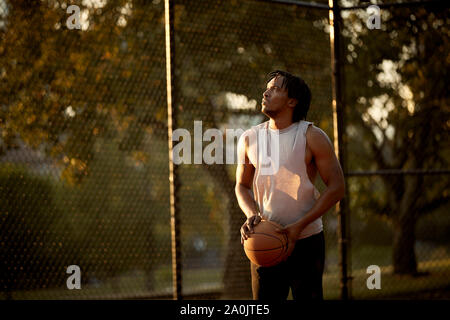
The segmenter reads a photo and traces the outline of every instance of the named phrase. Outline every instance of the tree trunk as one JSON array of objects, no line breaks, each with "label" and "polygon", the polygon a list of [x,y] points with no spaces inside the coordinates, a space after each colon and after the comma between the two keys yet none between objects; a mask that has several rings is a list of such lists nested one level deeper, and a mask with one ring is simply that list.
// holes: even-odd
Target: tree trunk
[{"label": "tree trunk", "polygon": [[417,176],[405,176],[404,181],[404,192],[397,206],[392,206],[398,213],[398,215],[394,217],[394,229],[393,252],[393,257],[394,273],[399,274],[417,274],[417,264],[414,247],[415,243],[415,228],[418,217],[417,212],[417,200],[420,196],[420,191],[422,188],[423,177]]},{"label": "tree trunk", "polygon": [[393,245],[393,256],[394,274],[417,274],[417,264],[414,247],[415,241],[415,219],[411,216],[406,219],[401,219],[395,223]]}]

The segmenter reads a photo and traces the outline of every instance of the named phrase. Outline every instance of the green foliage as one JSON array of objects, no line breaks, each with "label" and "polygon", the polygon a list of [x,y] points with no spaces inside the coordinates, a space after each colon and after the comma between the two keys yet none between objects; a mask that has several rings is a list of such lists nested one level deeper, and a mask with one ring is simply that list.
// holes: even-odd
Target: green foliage
[{"label": "green foliage", "polygon": [[[448,39],[448,11],[427,7],[382,10],[382,30],[368,30],[365,25],[366,14],[361,10],[349,13],[345,20],[345,55],[347,60],[345,70],[346,90],[346,111],[349,139],[348,148],[349,170],[400,169],[425,169],[448,168],[450,159],[446,146],[449,136],[447,120],[450,112],[447,86],[448,60],[441,58],[443,52],[448,52],[450,47]],[[417,217],[448,203],[449,177],[444,175],[441,180],[434,176],[417,178],[408,176],[387,176],[382,179],[383,192],[377,192],[374,183],[367,184],[359,178],[352,178],[352,195],[355,210],[370,212],[390,216],[395,222],[405,209]],[[363,201],[365,194],[374,196]],[[378,103],[380,107],[373,107]],[[407,189],[414,188],[414,192]]]},{"label": "green foliage", "polygon": [[71,254],[64,239],[58,236],[58,231],[51,226],[61,220],[61,212],[55,201],[55,189],[50,179],[32,174],[25,168],[7,164],[0,167],[0,227],[0,283],[1,291],[9,291],[25,288],[29,289],[53,286],[62,284],[61,280],[65,275],[65,267]]},{"label": "green foliage", "polygon": [[[160,201],[156,201],[157,196],[167,198],[167,191],[161,182],[165,172],[159,172],[140,158],[134,158],[121,151],[117,142],[106,139],[96,141],[94,158],[88,174],[84,179],[82,183],[76,186],[66,185],[65,193],[61,195],[60,201],[65,204],[65,222],[72,233],[76,245],[73,249],[79,253],[81,260],[76,263],[82,267],[87,278],[94,277],[98,279],[102,279],[115,276],[128,270],[139,269],[151,271],[156,265],[170,262],[170,256],[161,248],[170,246],[169,242],[170,230],[167,224],[169,220],[167,205]],[[164,233],[155,233],[156,228],[163,229]],[[104,170],[109,167],[113,170]],[[140,156],[145,158],[145,153]]]},{"label": "green foliage", "polygon": [[[447,78],[449,60],[440,56],[450,49],[448,22],[448,10],[442,10],[439,6],[391,8],[381,11],[381,30],[369,30],[364,23],[369,16],[361,9],[345,13],[344,42],[344,55],[347,60],[344,70],[346,86],[345,96],[348,143],[348,166],[349,170],[387,170],[444,169],[449,167],[448,141],[449,137],[448,119],[450,114]],[[417,262],[414,245],[417,236],[424,238],[423,228],[416,236],[416,223],[426,215],[441,209],[448,211],[450,180],[449,175],[383,175],[378,178],[352,177],[350,189],[351,211],[361,218],[366,218],[365,225],[357,222],[353,225],[360,236],[355,238],[355,242],[381,243],[377,237],[385,226],[392,227],[394,273],[417,273]],[[447,223],[445,219],[440,219],[440,223]],[[372,215],[377,215],[378,219],[374,220]]]},{"label": "green foliage", "polygon": [[[51,210],[44,210],[50,201],[41,194],[51,192],[36,182],[30,193],[41,207],[25,202],[19,211],[29,212],[19,237],[24,237],[23,246],[11,247],[19,250],[35,250],[32,239],[42,236],[37,226],[43,226],[54,239],[41,257],[46,268],[54,266],[57,274],[63,273],[58,267],[68,264],[80,264],[85,282],[92,277],[103,279],[115,276],[132,269],[145,269],[149,278],[154,269],[170,262],[170,245],[164,19],[164,1],[136,1],[108,0],[103,7],[87,7],[83,1],[73,1],[89,12],[89,26],[82,30],[68,30],[65,25],[67,17],[66,4],[60,1],[19,1],[2,1],[8,8],[6,15],[1,17],[0,42],[0,153],[17,146],[20,139],[33,148],[42,150],[62,168],[61,184],[52,182],[54,204]],[[180,1],[175,2],[175,96],[176,126],[191,129],[195,120],[203,120],[203,129],[229,127],[235,122],[249,124],[239,116],[255,117],[260,111],[230,110],[226,104],[217,102],[217,98],[227,92],[245,95],[259,104],[268,72],[280,68],[302,75],[313,91],[312,106],[308,118],[332,136],[330,48],[328,34],[317,27],[327,19],[327,12],[259,1]],[[356,170],[448,167],[448,100],[447,85],[448,59],[439,58],[448,52],[448,15],[446,11],[404,8],[383,16],[383,30],[367,31],[362,18],[352,13],[347,17],[344,31],[348,61],[345,67],[349,168]],[[180,170],[181,235],[185,258],[205,259],[205,255],[195,250],[194,241],[200,237],[205,240],[208,249],[222,249],[234,241],[232,231],[243,216],[233,202],[234,167],[229,166],[223,170],[191,165]],[[395,206],[406,192],[407,186],[416,183],[421,195],[409,197],[420,201],[402,201],[419,214],[436,210],[448,196],[448,180],[428,178],[418,181],[394,178],[370,180],[352,179],[350,187],[351,206],[361,219],[368,219],[368,213],[380,213],[391,220],[400,212]],[[387,123],[395,129],[394,137],[390,139],[383,126],[372,120],[365,121],[361,119],[373,103],[372,97],[389,96],[394,109],[387,112]],[[377,81],[382,60],[393,60],[401,77],[401,84],[409,86],[414,98],[406,99],[401,85]],[[414,100],[415,111],[411,114],[409,100]],[[380,142],[373,130],[378,130],[384,140]],[[227,259],[228,267],[235,267],[234,260]],[[131,11],[123,10],[128,2],[131,6]],[[388,101],[384,100],[383,109],[389,108]],[[14,184],[18,176],[4,185]],[[125,19],[126,24],[118,24],[119,19]]]}]

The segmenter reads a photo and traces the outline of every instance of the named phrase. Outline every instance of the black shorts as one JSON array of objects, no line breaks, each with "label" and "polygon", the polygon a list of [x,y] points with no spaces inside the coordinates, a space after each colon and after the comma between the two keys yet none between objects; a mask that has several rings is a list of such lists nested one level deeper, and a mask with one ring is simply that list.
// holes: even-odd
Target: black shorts
[{"label": "black shorts", "polygon": [[291,287],[293,299],[296,300],[314,299],[323,300],[323,292],[322,281],[325,257],[325,246],[324,235],[323,231],[315,235],[303,239],[297,240],[294,250],[287,260],[277,265],[270,267],[261,267],[251,263],[251,268],[253,299],[258,300],[268,300],[275,301],[286,300],[289,294],[289,290]]}]

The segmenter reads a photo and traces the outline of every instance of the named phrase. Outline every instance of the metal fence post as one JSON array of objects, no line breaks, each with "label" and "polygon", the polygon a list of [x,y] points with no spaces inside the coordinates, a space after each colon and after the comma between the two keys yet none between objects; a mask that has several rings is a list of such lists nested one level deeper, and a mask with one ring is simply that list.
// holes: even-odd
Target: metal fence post
[{"label": "metal fence post", "polygon": [[173,299],[178,300],[182,299],[181,255],[180,244],[179,213],[177,195],[179,184],[177,173],[177,167],[173,162],[173,142],[172,137],[173,131],[176,126],[176,106],[174,109],[174,100],[175,92],[174,87],[175,81],[174,77],[175,53],[174,48],[175,44],[174,33],[174,13],[172,0],[165,0],[165,36],[166,58],[167,103],[168,129],[169,172],[170,196],[171,237],[172,259],[172,273]]},{"label": "metal fence post", "polygon": [[[345,174],[347,173],[345,154],[345,132],[344,115],[343,90],[342,55],[341,32],[342,20],[338,1],[334,0],[329,0],[330,45],[331,49],[332,85],[332,95],[334,142],[335,151]],[[348,205],[349,201],[348,196],[348,188],[346,188],[346,196],[336,205],[338,216],[338,230],[339,262],[341,277],[340,281],[341,299],[346,300],[351,298],[351,278],[348,274],[349,265],[348,265],[350,250],[350,246],[348,212]],[[347,178],[345,175],[345,181],[347,186]]]}]

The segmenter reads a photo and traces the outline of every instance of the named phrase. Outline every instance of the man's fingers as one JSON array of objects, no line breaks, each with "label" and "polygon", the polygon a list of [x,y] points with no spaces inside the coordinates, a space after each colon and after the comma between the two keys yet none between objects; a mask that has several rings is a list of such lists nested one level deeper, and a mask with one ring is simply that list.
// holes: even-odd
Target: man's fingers
[{"label": "man's fingers", "polygon": [[245,240],[249,239],[248,238],[248,236],[244,233],[242,233],[241,236],[241,244],[243,245]]},{"label": "man's fingers", "polygon": [[244,224],[241,228],[241,239],[246,240],[248,239],[248,235],[249,231],[248,224]]},{"label": "man's fingers", "polygon": [[243,230],[245,234],[251,233],[252,232],[252,228],[251,223],[247,222],[243,227]]},{"label": "man's fingers", "polygon": [[244,229],[242,227],[241,232],[241,238],[245,240],[245,236],[246,236]]},{"label": "man's fingers", "polygon": [[247,227],[248,231],[251,233],[255,232],[253,230],[254,221],[255,221],[253,217],[249,219],[248,218]]},{"label": "man's fingers", "polygon": [[261,217],[259,216],[254,216],[248,219],[248,221],[247,226],[250,233],[254,233],[254,226],[256,226],[261,221]]},{"label": "man's fingers", "polygon": [[242,245],[244,241],[248,239],[249,235],[249,234],[254,233],[254,226],[255,226],[261,221],[261,217],[259,216],[253,216],[249,218],[248,218],[246,222],[242,225],[241,230],[241,243]]}]

